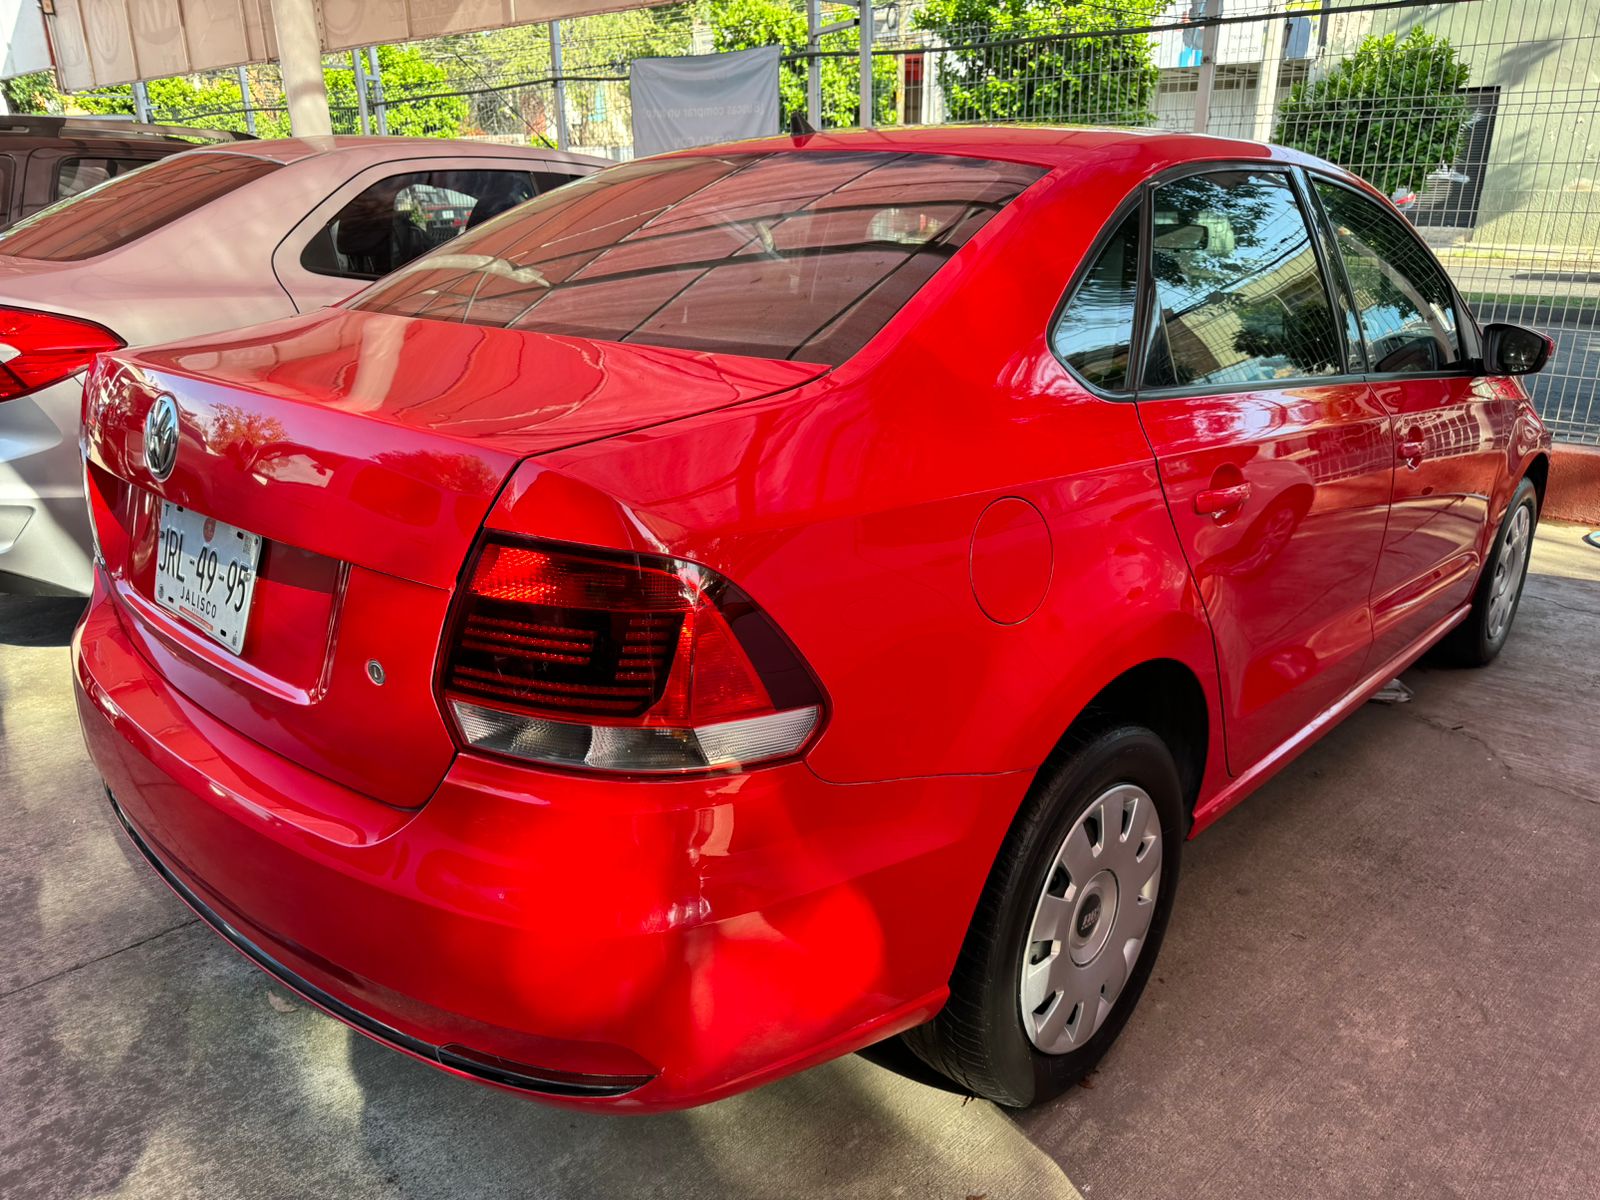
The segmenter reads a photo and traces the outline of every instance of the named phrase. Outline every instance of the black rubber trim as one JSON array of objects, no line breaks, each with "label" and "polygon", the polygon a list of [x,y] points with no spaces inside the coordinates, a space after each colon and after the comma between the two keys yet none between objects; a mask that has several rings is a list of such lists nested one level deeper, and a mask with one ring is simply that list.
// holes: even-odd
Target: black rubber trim
[{"label": "black rubber trim", "polygon": [[263,971],[371,1038],[487,1082],[532,1093],[561,1097],[592,1098],[616,1097],[632,1092],[656,1077],[652,1075],[624,1076],[571,1076],[557,1071],[544,1075],[528,1073],[523,1065],[455,1044],[443,1048],[404,1033],[334,997],[281,964],[240,933],[196,895],[157,855],[125,814],[108,787],[107,796],[117,818],[135,848],[197,915]]}]

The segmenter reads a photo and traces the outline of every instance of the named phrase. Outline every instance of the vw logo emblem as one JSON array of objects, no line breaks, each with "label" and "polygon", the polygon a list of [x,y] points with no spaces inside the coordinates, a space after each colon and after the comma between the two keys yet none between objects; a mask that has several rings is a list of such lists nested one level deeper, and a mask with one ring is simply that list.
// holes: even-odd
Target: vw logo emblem
[{"label": "vw logo emblem", "polygon": [[178,409],[174,397],[170,394],[164,393],[158,397],[148,413],[144,426],[144,456],[146,465],[156,481],[163,481],[169,477],[175,466],[179,441]]}]

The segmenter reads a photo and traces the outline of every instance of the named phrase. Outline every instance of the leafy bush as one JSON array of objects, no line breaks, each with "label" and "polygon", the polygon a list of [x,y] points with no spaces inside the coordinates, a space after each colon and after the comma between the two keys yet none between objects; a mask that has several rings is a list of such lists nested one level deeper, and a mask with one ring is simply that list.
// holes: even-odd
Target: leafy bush
[{"label": "leafy bush", "polygon": [[[1158,75],[1150,37],[1143,34],[1109,35],[1118,28],[1146,24],[1167,6],[1160,0],[1135,0],[1115,6],[1057,0],[929,0],[913,18],[913,27],[933,33],[951,48],[935,53],[937,77],[944,90],[948,115],[954,121],[1064,120],[1099,124],[1136,125],[1150,123]],[[1108,32],[1106,37],[1053,37],[1049,34]]]},{"label": "leafy bush", "polygon": [[1401,189],[1421,189],[1430,170],[1456,161],[1465,135],[1468,103],[1460,91],[1468,81],[1469,69],[1446,38],[1431,36],[1418,27],[1402,39],[1394,34],[1366,37],[1353,56],[1340,62],[1322,78],[1296,84],[1280,106],[1275,141],[1328,159],[1359,174],[1389,195]]}]

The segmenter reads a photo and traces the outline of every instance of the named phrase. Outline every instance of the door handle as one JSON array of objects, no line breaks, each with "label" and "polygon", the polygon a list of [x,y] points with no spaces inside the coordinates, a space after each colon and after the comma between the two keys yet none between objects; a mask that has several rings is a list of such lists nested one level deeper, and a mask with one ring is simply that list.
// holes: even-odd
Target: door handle
[{"label": "door handle", "polygon": [[1236,511],[1244,505],[1251,493],[1251,486],[1248,482],[1204,489],[1195,494],[1194,509],[1199,514],[1220,517]]},{"label": "door handle", "polygon": [[1409,468],[1414,470],[1419,467],[1425,455],[1426,445],[1420,430],[1412,429],[1400,438],[1397,444],[1397,456]]}]

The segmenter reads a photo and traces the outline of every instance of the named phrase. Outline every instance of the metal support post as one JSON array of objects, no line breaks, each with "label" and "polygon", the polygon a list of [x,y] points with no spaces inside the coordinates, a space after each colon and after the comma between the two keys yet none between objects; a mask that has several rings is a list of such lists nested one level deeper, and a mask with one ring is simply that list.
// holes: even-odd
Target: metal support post
[{"label": "metal support post", "polygon": [[[1220,26],[1213,23],[1205,26],[1202,31],[1202,58],[1195,104],[1193,130],[1202,133],[1208,130],[1215,78],[1216,60],[1219,46]],[[1222,14],[1222,0],[1205,0],[1203,18],[1214,21]]]},{"label": "metal support post", "polygon": [[569,147],[567,120],[566,91],[562,60],[562,40],[560,20],[551,20],[549,24],[550,50],[556,112],[557,150],[566,151]]},{"label": "metal support post", "polygon": [[874,127],[873,59],[872,54],[874,39],[874,18],[871,0],[859,0],[859,126],[869,129]]},{"label": "metal support post", "polygon": [[252,135],[256,134],[256,123],[250,82],[247,68],[242,65],[237,68],[237,76],[240,88],[243,112],[247,132]]},{"label": "metal support post", "polygon": [[367,74],[372,86],[372,100],[377,132],[380,136],[388,136],[387,112],[377,47],[372,46],[367,49],[368,61]]},{"label": "metal support post", "polygon": [[360,130],[363,136],[370,136],[371,132],[366,75],[363,52],[359,50],[351,50],[351,58],[354,81],[358,105]]}]

